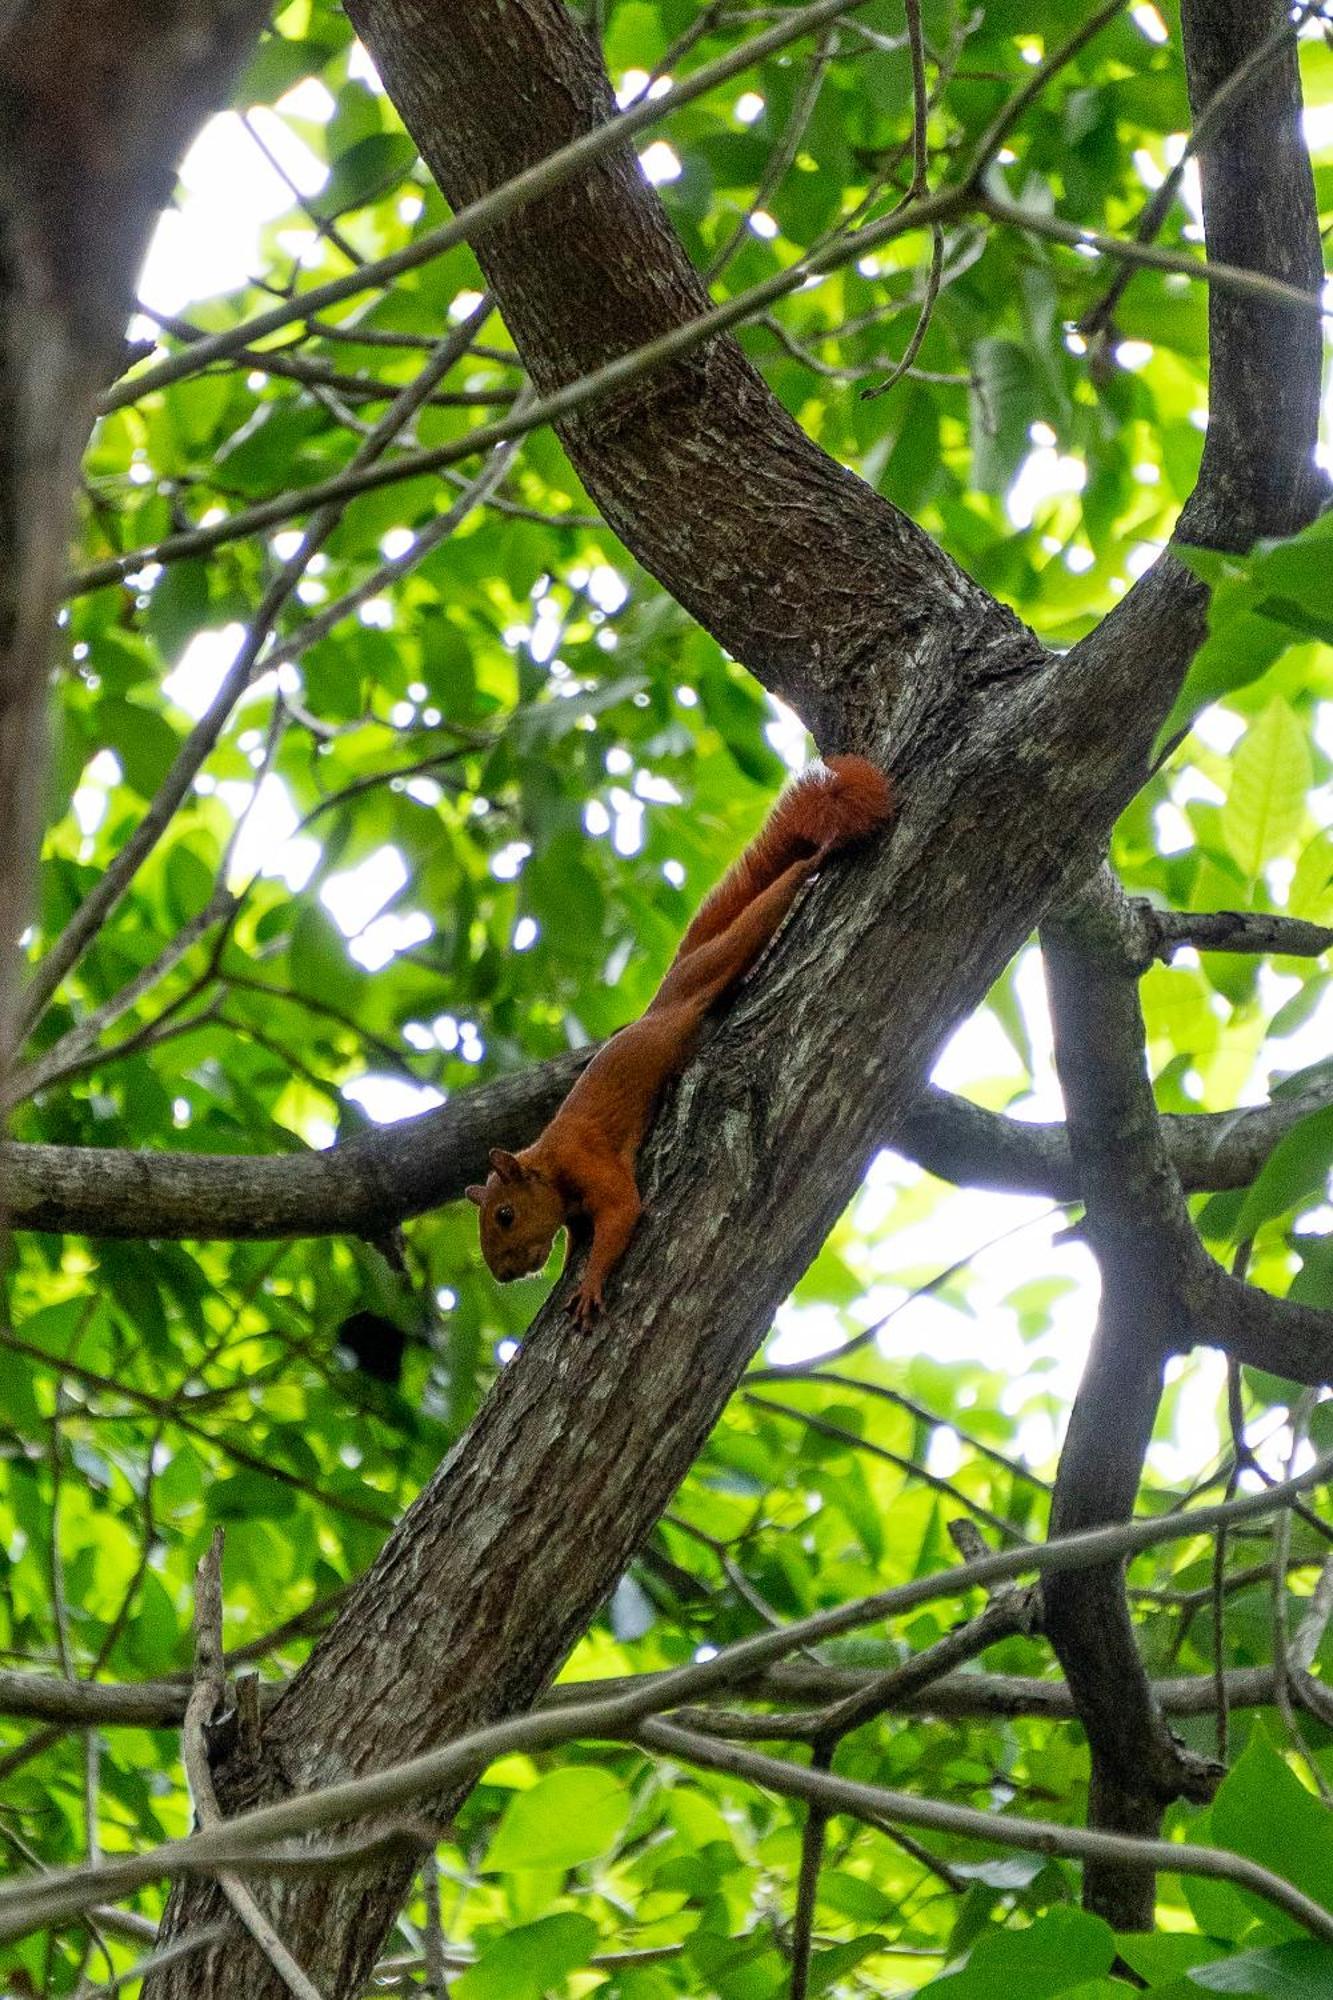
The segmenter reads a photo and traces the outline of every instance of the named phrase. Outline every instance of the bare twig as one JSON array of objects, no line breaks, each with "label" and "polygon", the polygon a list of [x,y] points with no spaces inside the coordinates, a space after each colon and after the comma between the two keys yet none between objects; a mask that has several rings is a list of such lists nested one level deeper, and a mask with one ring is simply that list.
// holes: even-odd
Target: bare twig
[{"label": "bare twig", "polygon": [[1006,1816],[887,1790],[793,1764],[683,1730],[664,1720],[642,1722],[632,1733],[649,1748],[700,1767],[735,1776],[786,1796],[819,1803],[832,1812],[889,1817],[906,1823],[1033,1852],[1201,1875],[1246,1886],[1285,1912],[1312,1935],[1333,1943],[1333,1917],[1291,1884],[1228,1851],[1163,1840],[1146,1840]]},{"label": "bare twig", "polygon": [[[1228,1506],[1206,1506],[1164,1519],[1135,1520],[1031,1548],[1001,1551],[942,1575],[925,1577],[797,1621],[780,1632],[759,1632],[702,1661],[658,1675],[626,1693],[554,1705],[476,1731],[394,1768],[290,1797],[142,1853],[105,1861],[98,1869],[70,1869],[0,1887],[0,1940],[13,1938],[165,1877],[243,1867],[259,1853],[268,1861],[277,1842],[437,1795],[451,1779],[480,1770],[499,1755],[545,1748],[580,1737],[633,1734],[646,1717],[746,1679],[803,1646],[930,1602],[1019,1577],[1122,1559],[1142,1549],[1274,1512],[1333,1474],[1333,1454],[1328,1454],[1292,1479],[1260,1493],[1242,1495]],[[1320,1935],[1333,1938],[1333,1920],[1270,1873],[1230,1853],[1007,1820],[865,1787],[863,1800],[873,1813],[1042,1851],[1105,1856],[1238,1882],[1279,1903]],[[834,1796],[834,1810],[843,1809],[848,1781],[828,1779],[844,1789]],[[727,1745],[709,1744],[709,1753],[732,1753]]]},{"label": "bare twig", "polygon": [[325,505],[344,504],[363,493],[449,467],[470,456],[568,416],[735,326],[761,315],[770,305],[910,230],[933,227],[975,210],[1009,226],[1106,256],[1181,273],[1227,294],[1319,316],[1326,311],[1320,295],[1246,268],[1122,241],[1036,212],[964,183],[939,191],[812,252],[767,279],[596,368],[535,403],[522,416],[509,415],[438,447],[402,454],[387,465],[366,466],[273,498],[207,526],[198,527],[93,566],[70,581],[69,594],[76,595],[116,582],[151,563],[163,563],[203,553]]},{"label": "bare twig", "polygon": [[[296,549],[266,590],[233,663],[210,704],[185,740],[146,814],[35,969],[20,1015],[21,1032],[28,1032],[65,977],[72,970],[166,830],[220,736],[234,708],[258,671],[266,667],[265,649],[278,616],[302,578],[311,559],[342,518],[344,499],[331,499],[314,513]],[[372,470],[436,384],[465,350],[488,304],[485,300],[440,343],[412,382],[401,391],[358,448],[351,468]]]},{"label": "bare twig", "polygon": [[748,40],[651,99],[645,96],[616,118],[585,133],[460,211],[451,221],[390,256],[272,308],[228,332],[214,336],[118,385],[103,401],[103,410],[120,408],[250,344],[374,286],[383,286],[403,273],[437,257],[518,210],[539,195],[546,194],[574,172],[620,146],[638,132],[662,121],[673,111],[867,0],[814,0],[812,4],[785,14],[772,28]]},{"label": "bare twig", "polygon": [[[194,1682],[182,1729],[182,1753],[199,1823],[206,1829],[224,1824],[213,1784],[206,1732],[226,1697],[222,1641],[222,1570],[223,1530],[218,1526],[197,1569],[196,1582]],[[232,1873],[222,1869],[217,1878],[229,1904],[277,1974],[297,2000],[322,2000],[321,1994],[279,1936],[247,1885]]]}]

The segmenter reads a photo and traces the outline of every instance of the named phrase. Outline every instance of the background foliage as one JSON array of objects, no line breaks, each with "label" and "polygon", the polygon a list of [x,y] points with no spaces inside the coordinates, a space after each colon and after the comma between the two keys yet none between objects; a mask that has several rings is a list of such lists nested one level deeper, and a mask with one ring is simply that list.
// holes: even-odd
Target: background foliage
[{"label": "background foliage", "polygon": [[[612,1029],[646,1003],[694,903],[759,822],[802,737],[601,526],[549,431],[515,451],[495,499],[288,665],[254,679],[179,813],[35,1031],[18,1138],[235,1154],[317,1145]],[[498,1292],[479,1262],[471,1211],[451,1207],[409,1226],[405,1275],[360,1243],[173,1245],[29,1237],[13,1245],[0,1455],[0,1663],[123,1681],[188,1673],[193,1570],[215,1523],[226,1524],[227,1644],[283,1672],[467,1421],[532,1314],[536,1283]],[[1055,1442],[1091,1319],[1090,1264],[1040,1202],[954,1191],[887,1155],[812,1269],[671,1511],[566,1669],[575,1680],[671,1665],[758,1628],[945,1565],[959,1514],[997,1544],[1042,1533]],[[912,367],[878,396],[922,315],[932,245],[912,235],[800,292],[740,336],[801,426],[910,514],[1052,645],[1072,643],[1160,547],[1197,471],[1205,395],[1205,294],[1183,277],[1139,271],[1102,334],[1075,331],[1110,283],[1097,260],[970,221],[947,232],[935,302]],[[493,1766],[440,1855],[444,1930],[457,2000],[599,1992],[614,2000],[783,1993],[801,1818],[786,1802],[626,1751],[589,1750]],[[1080,1910],[1068,1865],[835,1822],[818,1894],[814,1992],[1097,1997],[1146,1983],[1163,1995],[1327,1993],[1333,1956],[1228,1887],[1166,1880],[1163,1935],[1122,1943]],[[1215,620],[1179,720],[1203,713],[1121,822],[1112,856],[1128,888],[1182,908],[1276,910],[1333,923],[1328,518],[1293,544],[1214,566]],[[467,250],[106,416],[87,458],[76,573],[333,472],[482,286]],[[874,0],[812,50],[803,44],[677,113],[643,155],[693,256],[728,297],[898,197],[910,173],[910,67],[900,8]],[[418,237],[445,211],[338,12],[292,0],[255,58],[229,115],[202,143],[145,287],[149,305],[246,156],[267,190],[252,279],[188,303],[175,345]],[[292,524],[71,593],[58,688],[59,742],[32,955],[41,956],[147,809],[295,535]],[[1146,5],[1117,16],[1051,81],[1012,137],[1007,192],[1092,227],[1130,234],[1188,126],[1176,21]],[[1160,1105],[1227,1110],[1305,1073],[1329,1045],[1328,961],[1183,956],[1142,982]],[[190,1820],[175,1734],[122,1728],[93,1738],[0,1721],[0,1839],[9,1862],[56,1864],[185,1831]],[[837,1769],[943,1798],[1079,1821],[1086,1758],[1069,1724],[999,1717],[881,1720],[844,1744]],[[1265,1711],[1232,1718],[1233,1769],[1210,1813],[1176,1807],[1175,1827],[1267,1860],[1333,1908],[1333,1840],[1310,1787],[1333,1780],[1328,1733]],[[933,167],[967,152],[1024,72],[1082,22],[1083,7],[926,4]],[[1333,1307],[1333,1262],[1321,1235],[1333,1126],[1307,1120],[1260,1184],[1200,1206],[1215,1251],[1253,1236],[1252,1277]],[[990,1107],[1057,1115],[1038,966],[1025,953],[946,1054],[941,1075]],[[281,640],[365,582],[455,495],[418,476],[352,501],[280,617]],[[773,10],[697,8],[687,0],[611,0],[596,16],[622,96],[718,53]],[[1197,1541],[1136,1566],[1143,1649],[1155,1674],[1212,1671],[1211,1546]],[[1149,1504],[1165,1509],[1217,1477],[1227,1426],[1208,1361],[1181,1371],[1168,1397]],[[501,322],[492,315],[403,442],[441,445],[509,406],[522,382]],[[12,1990],[68,1994],[142,1947],[77,1930],[13,1948]],[[1273,1657],[1268,1546],[1236,1536],[1221,1657],[1239,1667]],[[1302,40],[1321,206],[1332,213],[1333,50],[1317,31]],[[826,1664],[881,1663],[950,1629],[950,1607],[820,1651]],[[1292,1446],[1286,1386],[1246,1377],[1251,1438],[1274,1469]],[[406,1991],[420,1987],[426,1903],[417,1901],[393,1949]],[[987,1655],[989,1672],[1047,1673],[1046,1649],[1016,1637]],[[1296,1522],[1290,1590],[1308,1593],[1324,1544]],[[1189,177],[1159,241],[1198,243]],[[1216,1741],[1210,1715],[1180,1726],[1200,1750]],[[270,153],[300,187],[277,194]]]}]

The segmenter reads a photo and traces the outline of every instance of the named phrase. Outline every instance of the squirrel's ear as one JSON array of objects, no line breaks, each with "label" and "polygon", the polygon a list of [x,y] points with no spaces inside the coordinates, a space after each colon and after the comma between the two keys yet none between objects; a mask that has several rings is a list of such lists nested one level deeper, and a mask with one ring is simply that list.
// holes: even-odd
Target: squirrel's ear
[{"label": "squirrel's ear", "polygon": [[489,1162],[492,1168],[502,1180],[517,1180],[523,1177],[523,1168],[515,1155],[500,1148],[491,1148],[489,1155]]},{"label": "squirrel's ear", "polygon": [[465,1195],[468,1200],[479,1208],[483,1205],[485,1194],[484,1186],[472,1184],[465,1187]]}]

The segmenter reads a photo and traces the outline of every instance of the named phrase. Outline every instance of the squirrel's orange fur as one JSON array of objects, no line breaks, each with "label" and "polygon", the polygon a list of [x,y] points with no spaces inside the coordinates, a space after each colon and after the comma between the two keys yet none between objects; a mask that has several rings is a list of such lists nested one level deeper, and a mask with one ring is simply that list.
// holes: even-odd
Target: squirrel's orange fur
[{"label": "squirrel's orange fur", "polygon": [[705,900],[690,925],[656,994],[643,1016],[614,1035],[595,1056],[537,1141],[517,1155],[493,1148],[488,1182],[466,1190],[479,1209],[482,1251],[493,1274],[503,1282],[533,1273],[544,1264],[559,1227],[592,1238],[584,1280],[567,1308],[586,1326],[602,1307],[605,1279],[623,1254],[641,1211],[633,1164],[665,1084],[688,1064],[707,1016],[731,995],[781,926],[800,889],[832,853],[865,837],[889,818],[892,798],[885,775],[860,756],[840,756],[808,771],[781,795],[762,830]]}]

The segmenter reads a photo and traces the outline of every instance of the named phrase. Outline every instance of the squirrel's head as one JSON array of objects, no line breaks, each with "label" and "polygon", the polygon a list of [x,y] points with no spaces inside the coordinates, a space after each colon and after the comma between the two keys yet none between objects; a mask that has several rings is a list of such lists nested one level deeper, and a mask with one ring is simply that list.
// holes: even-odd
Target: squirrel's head
[{"label": "squirrel's head", "polygon": [[481,1250],[492,1274],[503,1283],[535,1273],[545,1264],[557,1231],[566,1221],[565,1204],[554,1185],[535,1169],[523,1165],[515,1155],[495,1147],[488,1154],[492,1170],[484,1186],[468,1185],[466,1195],[479,1209]]}]

